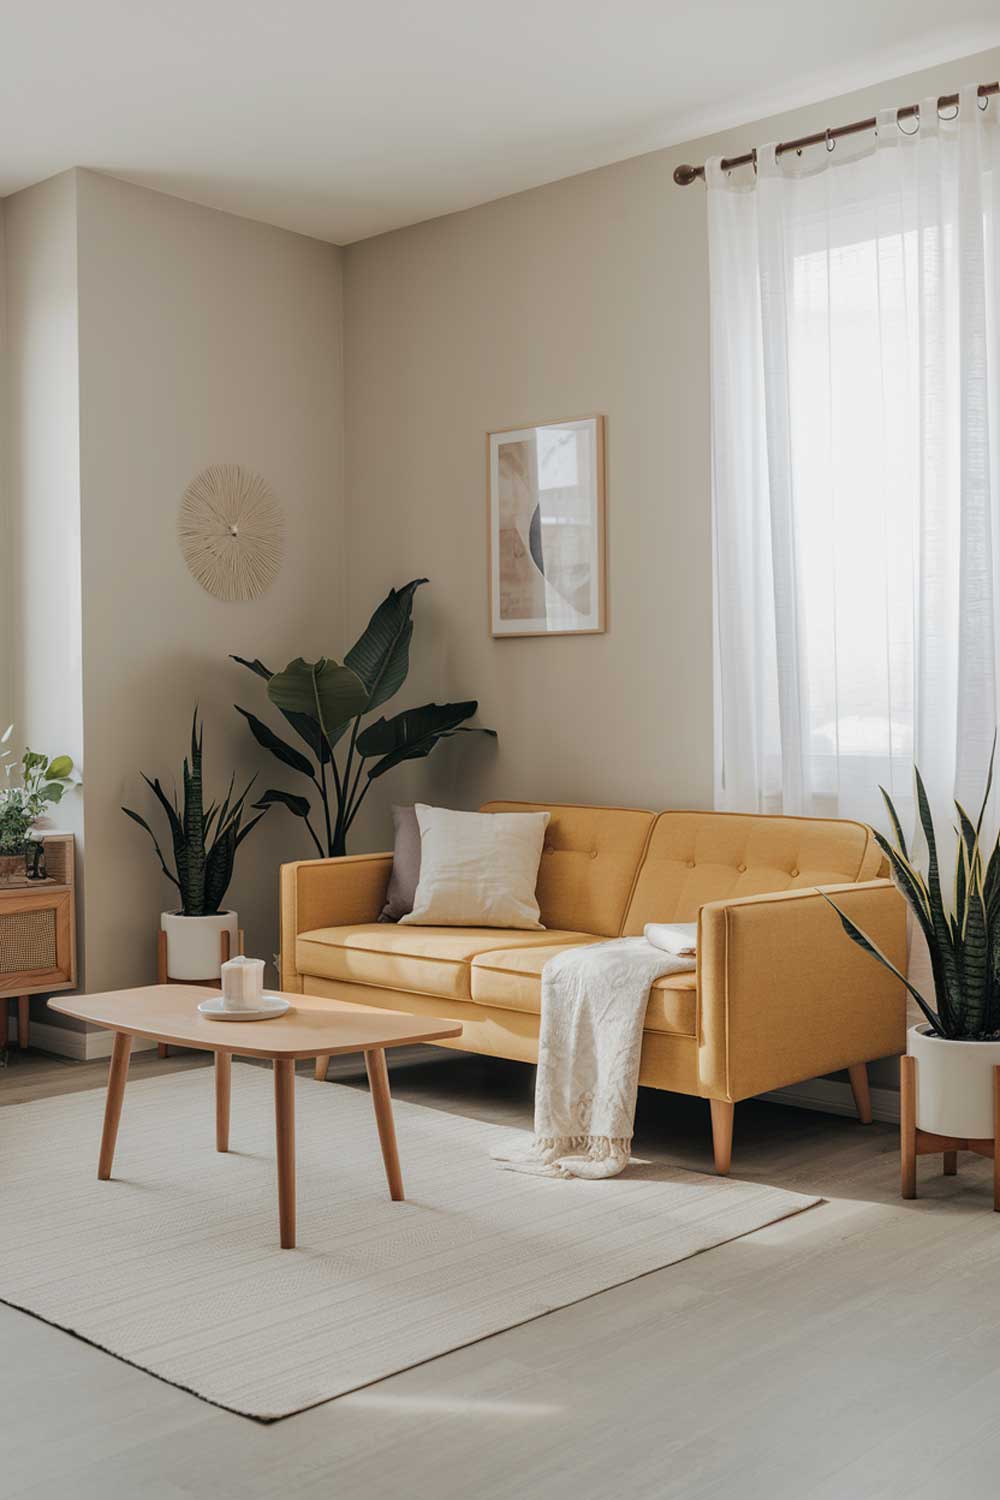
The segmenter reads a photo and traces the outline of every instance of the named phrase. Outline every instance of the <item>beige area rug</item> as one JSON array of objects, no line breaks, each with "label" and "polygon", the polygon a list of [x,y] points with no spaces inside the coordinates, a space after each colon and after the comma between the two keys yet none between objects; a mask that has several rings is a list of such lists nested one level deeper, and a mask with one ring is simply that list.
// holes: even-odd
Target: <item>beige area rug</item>
[{"label": "beige area rug", "polygon": [[387,1195],[369,1096],[347,1086],[297,1080],[298,1250],[277,1249],[272,1078],[266,1069],[238,1063],[233,1072],[231,1153],[214,1152],[213,1074],[200,1070],[131,1083],[126,1095],[112,1182],[95,1179],[104,1094],[92,1090],[0,1110],[0,1299],[73,1333],[146,1371],[234,1412],[265,1420],[281,1418],[773,1223],[819,1201],[796,1193],[659,1166],[636,1165],[620,1178],[595,1182],[541,1178],[502,1170],[489,1158],[489,1146],[516,1133],[425,1107],[395,1103],[407,1202],[393,1205]]}]

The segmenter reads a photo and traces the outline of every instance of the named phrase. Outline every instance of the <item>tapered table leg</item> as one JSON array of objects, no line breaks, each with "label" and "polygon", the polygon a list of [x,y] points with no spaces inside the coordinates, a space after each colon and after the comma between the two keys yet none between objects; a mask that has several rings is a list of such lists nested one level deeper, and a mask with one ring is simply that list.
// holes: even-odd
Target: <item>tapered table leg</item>
[{"label": "tapered table leg", "polygon": [[277,1058],[273,1061],[274,1077],[279,1224],[281,1248],[294,1248],[296,1241],[294,1088],[295,1080],[294,1060]]},{"label": "tapered table leg", "polygon": [[111,1176],[112,1166],[127,1077],[132,1040],[131,1036],[123,1033],[115,1033],[111,1058],[98,1172],[98,1180],[108,1180]]},{"label": "tapered table leg", "polygon": [[218,1152],[228,1152],[229,1144],[232,1059],[232,1054],[219,1051],[215,1053],[216,1138],[216,1148]]},{"label": "tapered table leg", "polygon": [[391,1200],[403,1201],[404,1193],[394,1123],[384,1047],[364,1051],[366,1065],[384,1164]]},{"label": "tapered table leg", "polygon": [[29,1012],[30,1000],[28,995],[18,997],[18,1048],[22,1051],[27,1049],[29,1045]]},{"label": "tapered table leg", "polygon": [[901,1159],[901,1196],[905,1199],[916,1199],[916,1167],[915,1058],[903,1055],[900,1059],[900,1137]]}]

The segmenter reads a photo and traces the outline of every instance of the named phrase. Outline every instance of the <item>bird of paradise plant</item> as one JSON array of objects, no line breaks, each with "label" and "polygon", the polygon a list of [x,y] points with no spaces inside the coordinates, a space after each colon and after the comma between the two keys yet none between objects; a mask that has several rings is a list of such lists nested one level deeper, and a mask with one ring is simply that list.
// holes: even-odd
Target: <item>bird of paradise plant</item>
[{"label": "bird of paradise plant", "polygon": [[982,806],[975,824],[957,801],[957,846],[953,901],[949,904],[943,892],[937,841],[928,796],[919,770],[915,769],[917,811],[927,850],[926,876],[911,858],[895,806],[885,789],[881,788],[896,842],[892,843],[876,830],[873,835],[890,864],[894,881],[907,901],[926,940],[934,981],[934,1002],[924,996],[863,931],[827,896],[850,939],[896,975],[920,1007],[934,1034],[950,1040],[996,1040],[1000,1035],[1000,835],[994,840],[987,859],[983,856],[982,825],[992,786],[996,748],[995,735]]}]

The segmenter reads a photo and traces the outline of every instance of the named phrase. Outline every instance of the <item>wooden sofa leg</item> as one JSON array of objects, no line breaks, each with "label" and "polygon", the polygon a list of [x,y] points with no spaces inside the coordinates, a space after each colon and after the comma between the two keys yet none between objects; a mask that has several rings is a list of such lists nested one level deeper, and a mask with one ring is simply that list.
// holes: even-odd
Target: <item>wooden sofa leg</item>
[{"label": "wooden sofa leg", "polygon": [[728,1101],[711,1099],[710,1104],[715,1168],[718,1175],[728,1175],[731,1165],[734,1112],[734,1104]]},{"label": "wooden sofa leg", "polygon": [[325,1081],[326,1079],[330,1055],[317,1055],[315,1062],[315,1077],[316,1081]]},{"label": "wooden sofa leg", "polygon": [[855,1103],[860,1122],[867,1125],[872,1123],[872,1110],[869,1083],[866,1063],[863,1062],[849,1066],[848,1072]]}]

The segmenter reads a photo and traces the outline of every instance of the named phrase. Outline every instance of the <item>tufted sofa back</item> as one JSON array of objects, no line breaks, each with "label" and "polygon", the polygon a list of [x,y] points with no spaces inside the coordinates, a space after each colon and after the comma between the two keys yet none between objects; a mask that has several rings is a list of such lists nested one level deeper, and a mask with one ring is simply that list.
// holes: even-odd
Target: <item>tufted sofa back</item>
[{"label": "tufted sofa back", "polygon": [[489,802],[480,809],[486,813],[547,811],[551,814],[540,864],[537,893],[542,922],[546,928],[585,932],[608,937],[618,937],[656,814],[642,810],[520,802]]},{"label": "tufted sofa back", "polygon": [[655,821],[622,929],[623,936],[641,934],[646,921],[693,922],[701,906],[712,901],[828,884],[874,879],[879,872],[883,859],[869,829],[860,823],[838,820],[709,812],[668,811],[660,814]]},{"label": "tufted sofa back", "polygon": [[656,814],[642,810],[573,805],[500,801],[483,804],[482,812],[551,812],[536,888],[543,924],[548,928],[610,936],[641,934],[646,921],[694,921],[701,906],[715,900],[875,878],[882,868],[882,857],[869,829],[863,824],[840,820],[695,811],[669,811]]}]

